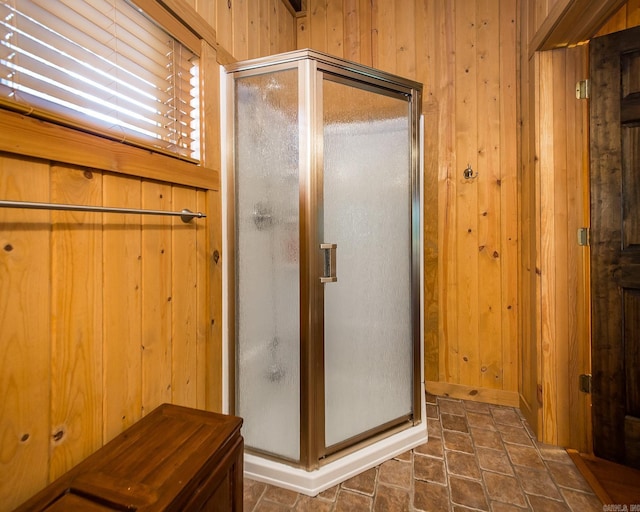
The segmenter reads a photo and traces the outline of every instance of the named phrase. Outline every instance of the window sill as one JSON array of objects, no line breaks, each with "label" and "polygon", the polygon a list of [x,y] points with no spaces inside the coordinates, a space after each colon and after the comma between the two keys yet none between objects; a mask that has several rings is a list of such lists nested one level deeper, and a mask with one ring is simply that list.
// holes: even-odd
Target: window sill
[{"label": "window sill", "polygon": [[88,167],[101,170],[209,190],[220,190],[220,170],[203,167],[192,163],[97,136],[25,116],[20,114],[0,109],[0,132],[4,134],[0,140],[0,151]]}]

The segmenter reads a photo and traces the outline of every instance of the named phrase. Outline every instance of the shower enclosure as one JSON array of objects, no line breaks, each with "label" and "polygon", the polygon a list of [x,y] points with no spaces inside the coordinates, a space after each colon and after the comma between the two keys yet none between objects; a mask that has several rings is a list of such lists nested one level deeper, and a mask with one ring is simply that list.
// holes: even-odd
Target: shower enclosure
[{"label": "shower enclosure", "polygon": [[244,418],[245,470],[254,478],[312,494],[426,440],[420,330],[421,252],[419,121],[422,86],[418,83],[316,52],[305,50],[233,64],[226,68],[228,171],[226,179],[228,258],[227,270],[230,366],[230,411]]}]

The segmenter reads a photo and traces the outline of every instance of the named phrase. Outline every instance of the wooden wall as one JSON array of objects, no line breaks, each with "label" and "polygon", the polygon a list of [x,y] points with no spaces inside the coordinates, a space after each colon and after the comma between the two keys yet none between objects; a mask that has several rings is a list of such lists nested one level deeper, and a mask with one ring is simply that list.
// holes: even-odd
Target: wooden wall
[{"label": "wooden wall", "polygon": [[[188,209],[205,213],[208,217],[185,224],[179,218],[0,208],[0,454],[0,511],[9,511],[158,405],[167,402],[220,411],[222,402],[222,280],[221,239],[219,66],[234,54],[242,59],[295,49],[295,16],[281,0],[235,0],[231,11],[227,1],[175,1],[174,10],[197,22],[212,44],[203,43],[201,56],[203,157],[202,168],[78,132],[51,125],[0,110],[0,199],[170,210]],[[212,40],[214,27],[220,35],[220,41]]]},{"label": "wooden wall", "polygon": [[237,61],[260,57],[295,50],[296,46],[296,20],[295,13],[286,0],[179,0],[194,8],[204,20],[215,29],[217,42],[222,47]]},{"label": "wooden wall", "polygon": [[[209,45],[203,44],[203,163],[215,174],[220,168],[219,64],[309,47],[418,80],[424,84],[425,150],[425,370],[430,392],[500,403],[521,404],[543,441],[588,448],[588,399],[571,391],[576,375],[588,366],[588,267],[584,250],[576,247],[574,229],[588,221],[585,166],[585,104],[572,100],[573,80],[585,73],[586,46],[535,53],[555,41],[547,37],[554,18],[573,0],[466,0],[425,2],[418,0],[308,0],[306,12],[296,15],[283,0],[165,0],[209,34]],[[221,404],[221,261],[213,256],[221,247],[221,199],[217,180],[176,170],[174,162],[128,152],[84,134],[80,135],[0,112],[0,198],[201,210],[209,217],[187,224],[165,218],[0,209],[0,425],[0,510],[10,510],[163,400],[217,410]],[[640,0],[629,0],[602,31],[640,24]],[[469,181],[461,174],[469,164],[478,175]],[[568,426],[585,419],[576,433]]]},{"label": "wooden wall", "polygon": [[[517,340],[518,314],[517,291],[518,232],[517,215],[517,85],[518,45],[516,0],[446,2],[346,0],[308,0],[305,11],[292,18],[291,12],[278,0],[190,1],[216,30],[219,42],[238,60],[288,50],[291,37],[299,49],[308,47],[417,80],[424,84],[425,146],[425,275],[426,373],[429,391],[501,403],[517,404],[518,375]],[[478,174],[476,179],[466,180],[461,175],[469,163]],[[296,32],[291,33],[290,19]]]},{"label": "wooden wall", "polygon": [[[517,332],[518,314],[517,291],[517,113],[517,2],[513,0],[458,0],[454,2],[425,2],[417,0],[336,0],[309,0],[307,14],[298,18],[298,48],[308,47],[410,78],[424,83],[425,151],[425,369],[428,391],[493,402],[517,404]],[[469,164],[478,176],[466,181],[462,173]]]},{"label": "wooden wall", "polygon": [[[221,273],[211,254],[220,247],[220,236],[215,227],[219,212],[219,168],[202,167],[5,111],[0,111],[0,198],[6,200],[179,211],[184,208],[205,213],[207,218],[184,223],[177,217],[168,217],[0,208],[0,452],[0,510],[10,510],[80,461],[161,403],[167,402],[217,410],[220,402],[221,318],[219,311]],[[203,75],[212,75],[211,50],[203,49]],[[215,163],[215,151],[210,151],[209,161]]]},{"label": "wooden wall", "polygon": [[[210,333],[208,278],[210,274],[206,220],[184,223],[178,218],[0,208],[0,379],[2,447],[0,509],[11,508],[50,480],[57,477],[163,401],[206,408],[207,400],[206,376]],[[210,193],[204,190],[113,173],[94,168],[0,152],[0,197],[5,200],[44,202],[168,210],[210,211]]]}]

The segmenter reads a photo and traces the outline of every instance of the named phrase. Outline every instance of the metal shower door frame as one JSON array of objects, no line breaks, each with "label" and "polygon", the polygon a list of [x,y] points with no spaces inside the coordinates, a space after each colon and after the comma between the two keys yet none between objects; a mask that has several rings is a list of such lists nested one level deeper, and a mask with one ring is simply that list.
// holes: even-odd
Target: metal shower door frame
[{"label": "metal shower door frame", "polygon": [[[358,448],[421,422],[422,407],[420,310],[421,280],[420,220],[419,123],[421,111],[422,84],[311,50],[302,50],[233,64],[226,67],[228,84],[228,110],[233,113],[233,87],[234,75],[239,77],[298,68],[299,132],[299,182],[300,328],[300,459],[296,465],[312,470]],[[413,362],[412,418],[400,424],[396,422],[382,426],[337,446],[325,447],[324,398],[325,380],[324,357],[324,284],[320,282],[323,265],[323,255],[318,243],[323,231],[322,220],[318,212],[322,206],[323,151],[322,84],[326,74],[339,81],[370,91],[404,95],[408,99],[410,111],[410,140],[411,191],[409,196],[411,227],[411,322]],[[232,256],[227,259],[228,290],[229,392],[230,413],[235,413],[236,379],[235,282],[235,179],[233,137],[227,137],[227,226],[228,254]],[[234,134],[233,115],[227,115],[227,133]],[[271,454],[249,449],[261,455],[279,461],[283,460]]]}]

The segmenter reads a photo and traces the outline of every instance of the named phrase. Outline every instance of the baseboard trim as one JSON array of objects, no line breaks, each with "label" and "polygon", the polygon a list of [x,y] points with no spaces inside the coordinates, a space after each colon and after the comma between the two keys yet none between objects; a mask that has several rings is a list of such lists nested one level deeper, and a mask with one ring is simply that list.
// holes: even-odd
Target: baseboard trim
[{"label": "baseboard trim", "polygon": [[480,387],[464,386],[466,385],[429,381],[425,382],[426,391],[434,395],[474,401],[514,407],[519,407],[520,403],[518,391],[507,391]]}]

